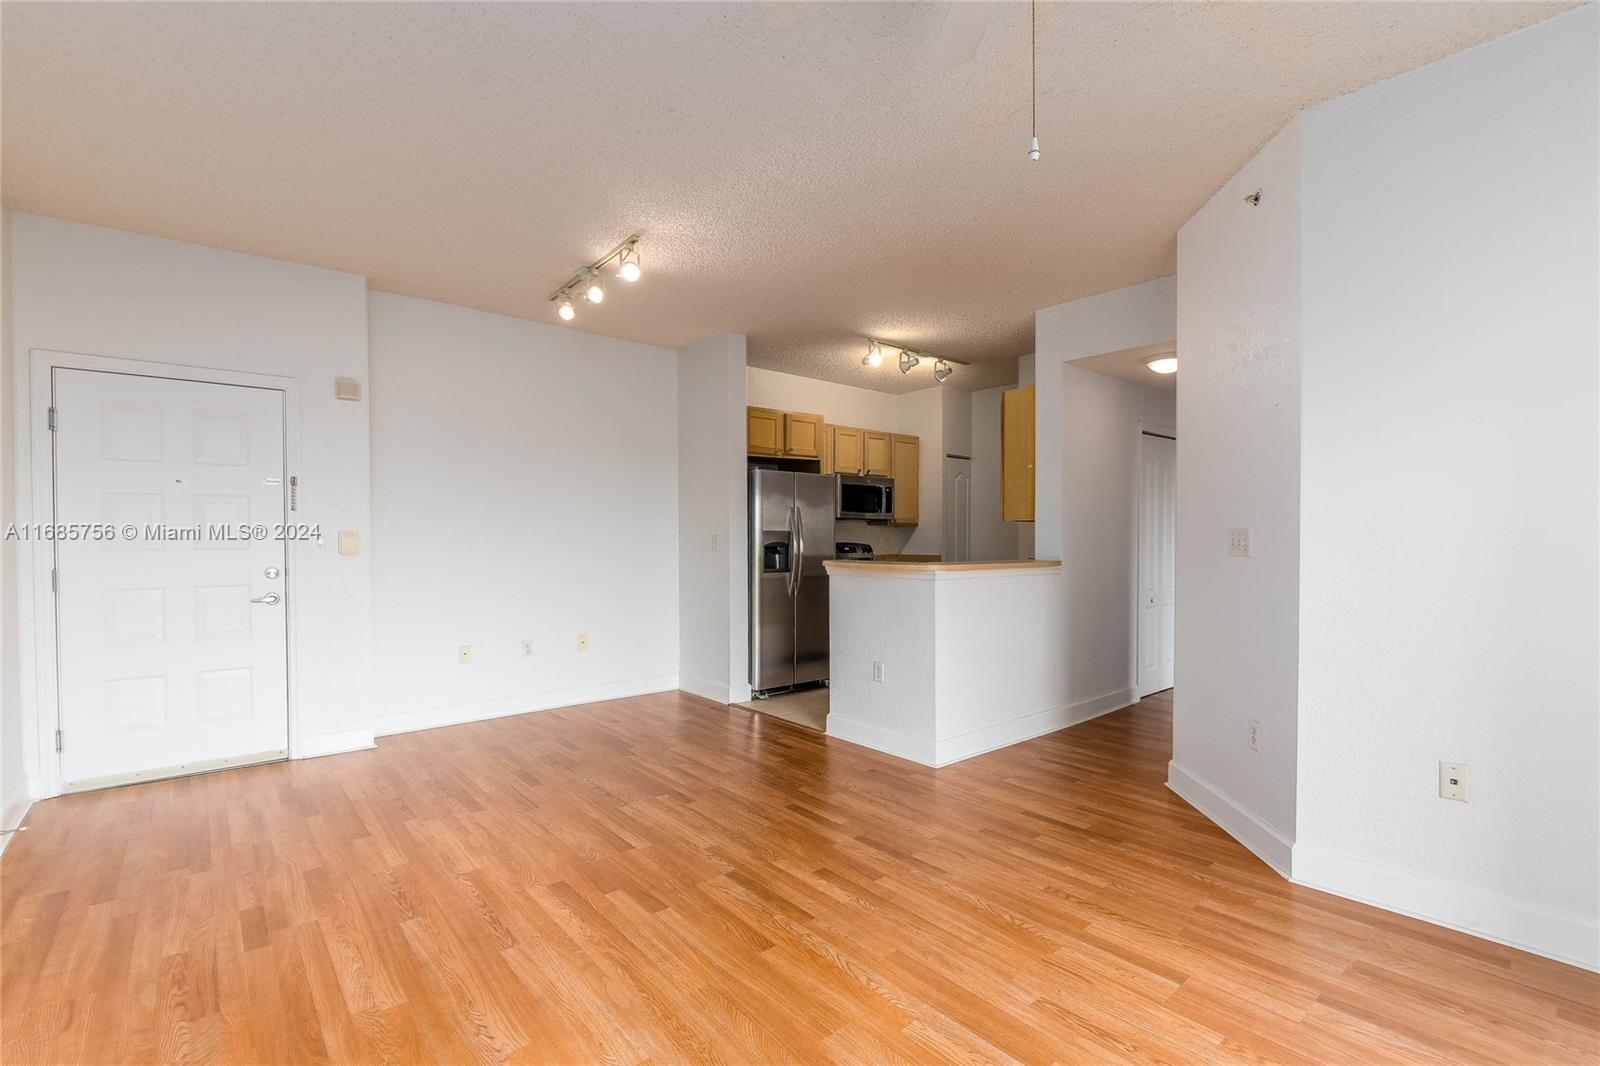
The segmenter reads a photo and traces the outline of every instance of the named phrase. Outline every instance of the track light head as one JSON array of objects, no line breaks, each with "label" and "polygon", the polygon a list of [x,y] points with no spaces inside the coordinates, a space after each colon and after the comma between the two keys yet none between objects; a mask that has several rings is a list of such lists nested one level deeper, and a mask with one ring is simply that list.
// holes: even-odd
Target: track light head
[{"label": "track light head", "polygon": [[920,363],[920,359],[913,352],[904,349],[899,356],[899,370],[904,375],[908,375],[914,367]]},{"label": "track light head", "polygon": [[558,314],[560,318],[566,321],[570,321],[574,319],[576,313],[574,304],[570,295],[564,295],[558,302]]},{"label": "track light head", "polygon": [[935,362],[934,376],[937,382],[942,383],[950,377],[953,372],[953,368],[941,358]]},{"label": "track light head", "polygon": [[628,245],[621,254],[618,270],[619,277],[624,281],[633,282],[638,280],[642,273],[639,256],[636,245]]},{"label": "track light head", "polygon": [[869,367],[876,368],[881,366],[883,361],[883,353],[881,345],[877,341],[872,341],[866,354],[862,360],[862,364]]},{"label": "track light head", "polygon": [[599,279],[599,272],[591,270],[587,275],[585,291],[585,297],[588,302],[598,304],[604,301],[604,291]]}]

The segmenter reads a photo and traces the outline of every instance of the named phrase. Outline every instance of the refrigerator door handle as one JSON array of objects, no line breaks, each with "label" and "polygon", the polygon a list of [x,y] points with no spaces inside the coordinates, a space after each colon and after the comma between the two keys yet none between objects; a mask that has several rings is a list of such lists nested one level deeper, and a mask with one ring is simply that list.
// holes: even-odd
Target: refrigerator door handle
[{"label": "refrigerator door handle", "polygon": [[786,580],[786,589],[791,598],[795,597],[798,565],[798,508],[792,504],[789,510],[788,523],[790,536],[789,571]]},{"label": "refrigerator door handle", "polygon": [[794,550],[795,584],[797,591],[801,586],[804,575],[805,542],[803,517],[801,508],[797,505],[794,510],[796,530],[798,537],[798,548]]}]

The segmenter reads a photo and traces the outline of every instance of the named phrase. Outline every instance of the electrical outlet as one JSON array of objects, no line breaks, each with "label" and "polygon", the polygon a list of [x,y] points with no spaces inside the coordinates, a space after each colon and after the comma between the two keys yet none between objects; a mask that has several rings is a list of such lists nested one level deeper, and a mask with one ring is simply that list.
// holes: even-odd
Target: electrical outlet
[{"label": "electrical outlet", "polygon": [[458,647],[458,664],[463,665],[471,664],[472,660],[472,649],[470,645],[462,645]]},{"label": "electrical outlet", "polygon": [[1470,802],[1470,783],[1469,768],[1467,764],[1448,762],[1439,762],[1439,794],[1441,798],[1465,802]]},{"label": "electrical outlet", "polygon": [[585,651],[589,650],[589,638],[587,633],[580,633],[577,639],[577,647],[579,651]]},{"label": "electrical outlet", "polygon": [[1258,752],[1261,750],[1262,730],[1261,724],[1259,720],[1249,719],[1248,736],[1248,743],[1251,750]]},{"label": "electrical outlet", "polygon": [[1227,553],[1228,557],[1243,558],[1248,558],[1252,556],[1251,541],[1251,532],[1249,528],[1229,528],[1228,533],[1228,544]]},{"label": "electrical outlet", "polygon": [[872,681],[880,683],[884,682],[884,663],[881,661],[873,661],[872,666]]},{"label": "electrical outlet", "polygon": [[535,653],[535,642],[531,640],[523,640],[521,643],[521,654],[525,657],[532,657]]}]

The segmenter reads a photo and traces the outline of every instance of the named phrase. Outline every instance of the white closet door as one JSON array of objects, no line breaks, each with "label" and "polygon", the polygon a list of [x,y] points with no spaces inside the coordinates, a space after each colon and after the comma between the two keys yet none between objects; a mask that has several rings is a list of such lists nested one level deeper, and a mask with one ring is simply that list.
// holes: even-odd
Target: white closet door
[{"label": "white closet door", "polygon": [[1140,482],[1139,574],[1137,695],[1141,697],[1174,686],[1175,604],[1175,440],[1146,433],[1141,436]]}]

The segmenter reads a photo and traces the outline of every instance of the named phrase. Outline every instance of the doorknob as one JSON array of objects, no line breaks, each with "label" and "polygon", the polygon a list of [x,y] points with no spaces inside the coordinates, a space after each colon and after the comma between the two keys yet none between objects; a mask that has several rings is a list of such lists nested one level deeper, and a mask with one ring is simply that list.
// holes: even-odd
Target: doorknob
[{"label": "doorknob", "polygon": [[280,602],[281,596],[275,592],[270,592],[260,597],[252,598],[250,602],[271,605],[275,605]]}]

